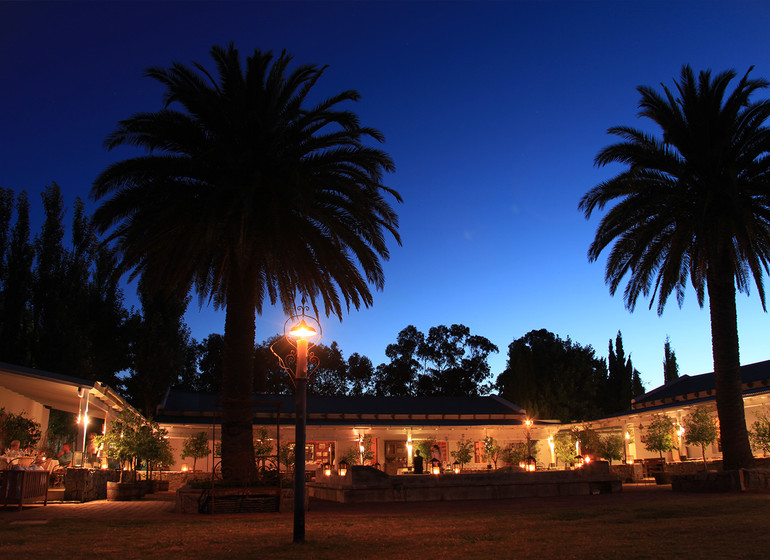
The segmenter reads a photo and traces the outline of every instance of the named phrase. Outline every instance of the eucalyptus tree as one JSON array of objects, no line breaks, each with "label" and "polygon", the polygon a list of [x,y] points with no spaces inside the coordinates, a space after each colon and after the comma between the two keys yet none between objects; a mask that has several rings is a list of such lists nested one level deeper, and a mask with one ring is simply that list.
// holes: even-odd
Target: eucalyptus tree
[{"label": "eucalyptus tree", "polygon": [[749,78],[751,67],[729,94],[726,90],[737,74],[730,70],[713,76],[709,70],[697,74],[688,66],[683,67],[674,91],[664,86],[662,95],[650,87],[640,86],[640,116],[651,120],[660,129],[661,137],[625,125],[608,129],[622,140],[601,150],[594,161],[599,167],[618,162],[627,169],[591,189],[578,203],[587,218],[610,203],[615,205],[603,216],[588,252],[589,260],[596,261],[604,249],[612,245],[606,264],[605,278],[613,295],[626,277],[624,303],[632,312],[640,296],[649,297],[651,308],[657,296],[659,315],[672,293],[681,307],[688,284],[692,283],[698,302],[702,307],[708,293],[717,402],[725,469],[747,467],[753,460],[748,438],[742,397],[736,303],[736,291],[748,293],[752,280],[765,309],[764,275],[768,272],[770,249],[770,133],[765,123],[770,113],[770,100],[752,100],[752,95],[770,85],[766,80]]},{"label": "eucalyptus tree", "polygon": [[213,74],[198,62],[192,68],[176,62],[168,68],[152,67],[145,74],[165,87],[164,107],[156,112],[141,112],[122,121],[104,143],[109,150],[123,145],[144,148],[149,153],[112,164],[96,178],[90,195],[102,202],[95,215],[96,224],[121,251],[121,271],[140,276],[150,289],[172,286],[183,294],[194,288],[202,304],[207,300],[226,311],[222,371],[223,403],[223,477],[244,480],[254,472],[251,414],[252,374],[255,333],[255,313],[261,313],[265,304],[280,304],[287,313],[293,310],[298,293],[307,297],[314,311],[342,317],[343,311],[373,304],[370,284],[381,290],[385,282],[382,261],[388,259],[387,233],[400,244],[397,216],[388,199],[401,200],[399,193],[383,184],[384,174],[395,170],[391,158],[372,143],[385,140],[379,131],[361,125],[356,114],[339,106],[359,99],[359,93],[351,89],[313,103],[314,90],[326,67],[302,64],[290,71],[291,55],[256,51],[243,62],[233,45],[210,49],[217,70]]}]

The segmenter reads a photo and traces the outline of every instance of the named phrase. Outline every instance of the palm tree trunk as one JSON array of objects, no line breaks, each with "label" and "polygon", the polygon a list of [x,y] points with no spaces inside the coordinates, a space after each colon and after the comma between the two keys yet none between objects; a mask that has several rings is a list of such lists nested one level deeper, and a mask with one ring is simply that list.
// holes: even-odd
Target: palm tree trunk
[{"label": "palm tree trunk", "polygon": [[241,275],[241,279],[232,281],[228,287],[223,348],[222,380],[222,477],[226,480],[245,482],[255,479],[256,473],[253,440],[253,415],[252,411],[254,338],[255,334],[255,311],[253,282]]},{"label": "palm tree trunk", "polygon": [[[746,425],[741,381],[735,288],[734,279],[731,273],[719,272],[718,267],[709,267],[707,274],[712,336],[712,343],[717,410],[720,424],[720,432],[723,455],[723,469],[728,470],[751,467],[753,460]],[[730,270],[727,266],[721,270]]]}]

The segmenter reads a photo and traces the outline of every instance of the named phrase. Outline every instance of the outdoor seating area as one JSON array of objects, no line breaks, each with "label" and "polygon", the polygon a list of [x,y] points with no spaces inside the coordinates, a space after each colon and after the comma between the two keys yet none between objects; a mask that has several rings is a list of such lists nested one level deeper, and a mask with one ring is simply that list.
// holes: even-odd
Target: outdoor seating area
[{"label": "outdoor seating area", "polygon": [[41,470],[22,470],[8,470],[0,471],[0,500],[5,508],[15,504],[20,511],[24,505],[42,501],[45,506],[48,500],[48,472]]}]

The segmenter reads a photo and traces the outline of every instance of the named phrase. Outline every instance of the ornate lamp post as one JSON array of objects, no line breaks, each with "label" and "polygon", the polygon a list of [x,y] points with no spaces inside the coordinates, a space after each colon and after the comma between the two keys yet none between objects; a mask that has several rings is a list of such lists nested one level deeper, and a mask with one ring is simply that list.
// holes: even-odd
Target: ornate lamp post
[{"label": "ornate lamp post", "polygon": [[303,297],[302,304],[295,308],[295,312],[284,324],[284,337],[294,348],[285,358],[276,353],[272,345],[271,350],[278,359],[280,367],[288,373],[295,385],[295,454],[294,527],[293,542],[300,543],[305,541],[305,458],[306,436],[306,398],[308,377],[319,363],[318,357],[309,350],[319,342],[321,335],[321,328],[318,320],[308,315],[310,307],[306,305]]}]

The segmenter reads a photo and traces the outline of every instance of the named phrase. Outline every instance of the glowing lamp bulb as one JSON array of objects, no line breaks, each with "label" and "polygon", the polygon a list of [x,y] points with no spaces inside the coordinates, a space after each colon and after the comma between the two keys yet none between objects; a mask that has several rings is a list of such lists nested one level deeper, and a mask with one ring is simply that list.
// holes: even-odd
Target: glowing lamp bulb
[{"label": "glowing lamp bulb", "polygon": [[311,326],[307,325],[303,318],[298,325],[296,325],[287,333],[291,336],[302,339],[308,339],[313,337],[317,335],[317,331]]}]

